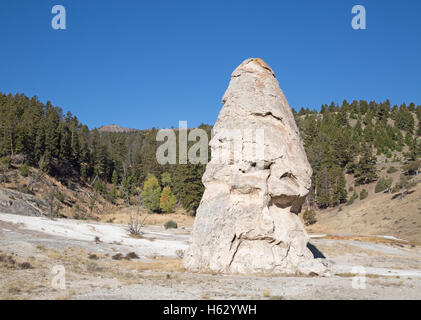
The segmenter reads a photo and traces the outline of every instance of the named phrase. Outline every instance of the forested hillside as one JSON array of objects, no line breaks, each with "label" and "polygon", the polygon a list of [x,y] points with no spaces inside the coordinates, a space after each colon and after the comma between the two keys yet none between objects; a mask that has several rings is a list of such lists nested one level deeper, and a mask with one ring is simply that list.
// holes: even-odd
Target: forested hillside
[{"label": "forested hillside", "polygon": [[[50,102],[43,104],[35,97],[29,98],[22,94],[12,95],[5,95],[0,93],[0,156],[2,164],[0,170],[6,171],[11,157],[19,155],[24,157],[24,162],[31,166],[36,167],[65,183],[74,182],[94,184],[96,190],[110,201],[114,201],[117,197],[130,201],[131,197],[140,194],[144,181],[149,174],[159,179],[159,190],[169,187],[176,196],[178,202],[188,211],[194,213],[200,201],[203,190],[201,180],[204,170],[204,166],[191,164],[162,166],[157,163],[155,157],[157,145],[156,139],[157,129],[121,133],[117,132],[105,132],[101,133],[97,130],[91,131],[69,112],[64,115],[62,109],[52,106]],[[211,126],[202,125],[201,127],[210,132]],[[159,203],[160,199],[160,194],[158,198],[158,211],[160,211]],[[162,174],[167,177],[165,182],[162,178]]]},{"label": "forested hillside", "polygon": [[403,175],[399,181],[394,182],[395,191],[409,186],[411,176],[417,173],[420,166],[421,145],[419,138],[421,134],[420,122],[421,116],[421,106],[415,107],[414,103],[391,107],[388,100],[381,103],[361,101],[355,101],[350,104],[345,100],[340,106],[333,103],[328,106],[323,104],[320,113],[303,109],[295,116],[302,135],[308,158],[313,169],[313,186],[312,199],[320,209],[338,205],[360,195],[348,194],[354,190],[345,188],[345,173],[353,175],[355,186],[367,184],[379,180],[378,158],[384,158],[384,163],[391,162],[397,163],[399,167],[394,169],[402,171]]},{"label": "forested hillside", "polygon": [[[43,104],[36,97],[28,98],[22,94],[6,95],[0,93],[0,176],[7,168],[11,158],[21,156],[25,165],[36,167],[65,183],[93,184],[98,192],[113,203],[118,197],[129,203],[134,196],[140,195],[143,202],[151,211],[170,212],[172,202],[176,202],[194,214],[203,193],[201,178],[204,171],[204,165],[158,165],[155,155],[158,144],[156,140],[157,128],[128,132],[107,132],[91,131],[70,113],[63,114],[62,110],[48,102]],[[302,109],[295,115],[313,171],[313,188],[310,200],[314,206],[321,208],[336,206],[355,198],[355,193],[346,187],[345,174],[353,174],[355,186],[377,181],[378,176],[377,159],[382,156],[388,161],[394,161],[400,164],[398,170],[402,170],[403,176],[388,188],[402,189],[410,184],[411,177],[417,173],[420,165],[421,106],[417,106],[413,103],[390,107],[389,100],[381,103],[360,101],[349,103],[344,101],[341,106],[335,104],[323,105],[320,112]],[[208,131],[210,138],[211,125],[201,125]]]}]

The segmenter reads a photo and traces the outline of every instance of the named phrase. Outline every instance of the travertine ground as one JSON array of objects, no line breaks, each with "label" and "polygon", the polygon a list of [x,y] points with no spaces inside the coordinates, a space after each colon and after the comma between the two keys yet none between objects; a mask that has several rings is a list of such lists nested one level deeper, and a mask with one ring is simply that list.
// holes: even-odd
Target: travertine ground
[{"label": "travertine ground", "polygon": [[[319,255],[323,254],[333,265],[331,277],[238,275],[196,274],[188,272],[183,268],[179,253],[186,247],[190,229],[166,230],[159,227],[148,227],[140,240],[128,236],[124,225],[94,223],[60,219],[53,221],[47,219],[6,214],[0,214],[0,299],[7,299],[421,299],[421,248],[399,241],[384,239],[360,241],[337,237],[312,237],[313,253]],[[66,290],[54,289],[51,284],[54,276],[50,271],[54,265],[64,265],[66,272]],[[353,272],[360,271],[354,267],[364,267],[366,274],[366,289],[354,289],[352,285],[355,281]],[[119,252],[123,257],[131,252],[136,253],[141,259],[113,259]]]}]

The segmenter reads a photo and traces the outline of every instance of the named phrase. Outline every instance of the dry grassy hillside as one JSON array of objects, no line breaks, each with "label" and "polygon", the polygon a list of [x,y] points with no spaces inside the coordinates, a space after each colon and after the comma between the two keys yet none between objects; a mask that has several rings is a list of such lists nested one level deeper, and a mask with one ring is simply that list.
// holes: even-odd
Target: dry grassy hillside
[{"label": "dry grassy hillside", "polygon": [[[194,217],[187,215],[184,209],[177,207],[173,214],[149,214],[145,208],[133,206],[127,207],[121,198],[114,205],[106,200],[89,185],[80,185],[76,184],[64,185],[59,181],[47,175],[41,177],[38,169],[30,168],[27,177],[21,174],[20,165],[15,165],[3,178],[3,182],[0,186],[0,211],[21,214],[32,214],[25,211],[34,207],[33,214],[37,215],[41,212],[48,213],[48,195],[54,192],[58,216],[70,218],[93,220],[112,223],[125,224],[129,223],[129,214],[139,211],[141,215],[141,221],[146,215],[145,225],[163,225],[170,220],[175,221],[179,227],[191,227],[194,222]],[[307,228],[310,233],[322,233],[348,235],[384,235],[393,236],[416,243],[421,244],[421,187],[419,182],[404,198],[392,193],[375,193],[376,182],[360,186],[355,186],[353,175],[346,175],[347,191],[351,186],[359,195],[362,189],[367,189],[368,197],[362,200],[357,199],[350,205],[343,204],[338,207],[315,211],[317,222]],[[393,178],[393,184],[399,181],[399,177],[402,173],[399,162],[386,162],[385,158],[381,156],[378,160],[379,177]],[[393,173],[387,173],[387,169],[392,166],[400,170]],[[421,174],[413,180],[421,182]],[[354,192],[349,192],[350,197]],[[27,203],[26,207],[21,205]]]},{"label": "dry grassy hillside", "polygon": [[[82,219],[89,219],[98,220],[100,215],[104,212],[116,209],[116,206],[107,201],[93,190],[92,186],[74,184],[67,186],[63,184],[59,181],[47,175],[43,175],[41,179],[33,178],[38,176],[39,170],[31,167],[29,176],[25,177],[20,174],[18,170],[12,170],[7,175],[8,181],[0,185],[2,192],[4,198],[8,196],[9,199],[2,199],[9,201],[8,205],[13,212],[14,202],[25,201],[22,197],[30,199],[39,199],[38,203],[40,212],[47,213],[49,205],[53,205],[57,216]],[[49,198],[53,195],[53,201]],[[0,202],[0,209],[2,204],[5,204]]]},{"label": "dry grassy hillside", "polygon": [[396,194],[386,193],[374,193],[374,189],[375,183],[363,187],[369,192],[369,196],[363,200],[357,199],[351,206],[341,205],[340,207],[317,211],[316,216],[317,222],[306,229],[311,233],[347,234],[350,235],[382,235],[393,236],[402,239],[421,244],[421,188],[420,184],[411,190],[409,194],[402,198]]},{"label": "dry grassy hillside", "polygon": [[[176,206],[174,213],[168,214],[149,214],[146,208],[134,206],[135,205],[127,206],[123,199],[117,198],[113,204],[106,199],[89,184],[72,183],[64,184],[58,180],[41,172],[35,168],[29,168],[27,175],[22,175],[21,170],[22,165],[18,164],[14,164],[8,172],[2,176],[2,183],[0,183],[0,212],[27,215],[47,215],[49,211],[49,206],[51,201],[50,196],[53,195],[53,203],[55,211],[55,216],[65,218],[78,219],[123,224],[128,224],[130,219],[130,213],[134,218],[136,212],[140,212],[140,220],[145,222],[145,225],[164,225],[167,221],[172,220],[176,222],[179,227],[189,227],[193,225],[194,217],[188,215],[182,207]],[[137,199],[133,198],[131,202],[136,203]]]}]

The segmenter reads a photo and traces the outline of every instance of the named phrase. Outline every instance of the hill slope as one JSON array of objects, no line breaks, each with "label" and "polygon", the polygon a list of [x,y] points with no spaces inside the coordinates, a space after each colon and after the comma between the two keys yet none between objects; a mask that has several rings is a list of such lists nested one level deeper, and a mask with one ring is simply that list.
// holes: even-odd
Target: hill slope
[{"label": "hill slope", "polygon": [[109,125],[103,126],[98,129],[98,131],[102,133],[103,132],[121,133],[132,132],[137,131],[134,129],[124,128],[120,126],[113,124]]},{"label": "hill slope", "polygon": [[380,235],[393,236],[397,238],[402,239],[421,244],[421,186],[418,184],[410,193],[401,199],[400,197],[390,193],[382,193],[372,194],[364,200],[357,200],[350,206],[342,206],[338,208],[332,208],[325,210],[320,210],[316,211],[316,216],[317,222],[307,228],[308,232],[313,233],[335,234],[342,235]]}]

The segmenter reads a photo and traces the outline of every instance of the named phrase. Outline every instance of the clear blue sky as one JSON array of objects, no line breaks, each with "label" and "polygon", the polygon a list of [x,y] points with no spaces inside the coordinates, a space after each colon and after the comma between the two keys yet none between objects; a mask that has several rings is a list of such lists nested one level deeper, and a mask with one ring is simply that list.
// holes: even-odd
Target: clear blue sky
[{"label": "clear blue sky", "polygon": [[[205,123],[213,124],[221,107],[221,99],[234,68],[246,58],[261,57],[273,68],[291,106],[299,110],[301,106],[319,109],[321,104],[346,99],[384,100],[389,98],[393,105],[411,101],[421,105],[421,0],[367,0],[295,1],[199,0],[188,1],[96,0],[2,0],[0,7],[0,92],[22,92],[29,96],[37,95],[43,103],[49,100],[55,105],[70,111],[91,128],[113,123],[126,127],[141,128],[178,126],[178,120],[187,120],[190,127]],[[67,11],[67,31],[58,31],[51,29],[51,8],[56,4],[64,5]],[[351,8],[356,4],[364,5],[367,11],[367,29],[355,31],[351,27]]]}]

